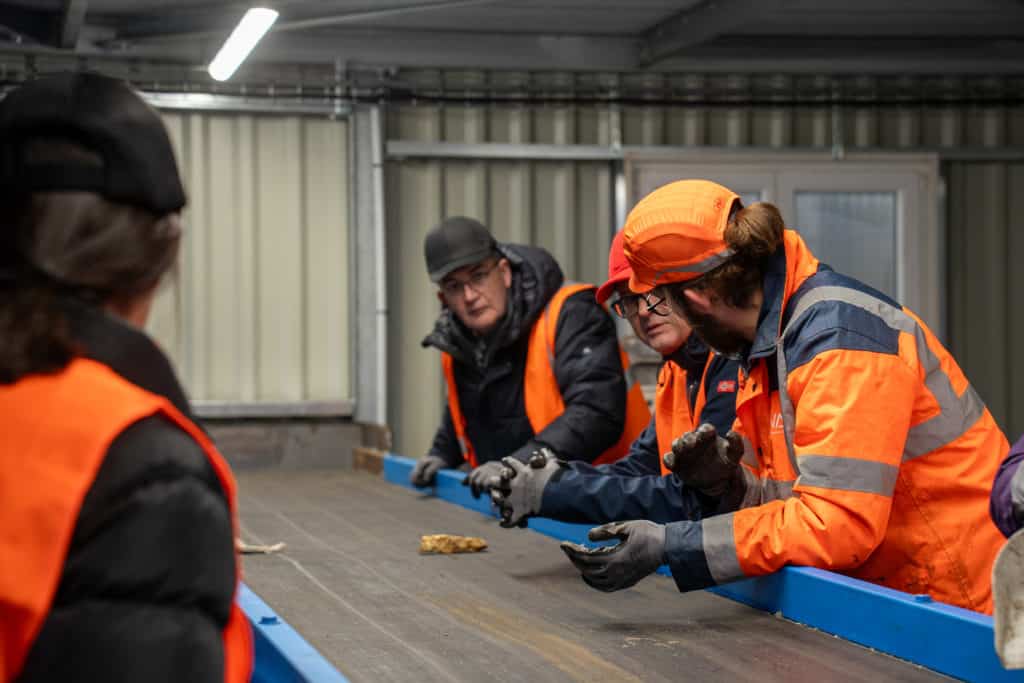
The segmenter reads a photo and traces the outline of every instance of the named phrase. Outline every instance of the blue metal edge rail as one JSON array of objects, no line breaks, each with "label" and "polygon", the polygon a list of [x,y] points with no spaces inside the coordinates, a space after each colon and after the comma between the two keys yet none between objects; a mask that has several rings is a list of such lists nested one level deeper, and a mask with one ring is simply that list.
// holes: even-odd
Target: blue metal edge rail
[{"label": "blue metal edge rail", "polygon": [[[1002,668],[994,649],[993,622],[990,616],[932,601],[928,595],[913,595],[819,569],[803,567],[787,567],[773,574],[710,589],[717,594],[947,675],[969,681],[1024,681],[1024,671],[1008,671]],[[432,489],[414,489],[490,516],[495,516],[488,499],[472,499],[467,487],[460,484],[465,474],[455,471],[441,471]],[[591,525],[573,524],[538,518],[530,520],[529,529],[558,539],[583,543]],[[415,460],[389,453],[384,459],[383,476],[389,482],[411,488],[409,476]],[[669,574],[668,568],[663,566],[658,573]]]},{"label": "blue metal edge rail", "polygon": [[251,679],[253,683],[348,683],[347,679],[257,595],[243,583],[239,588],[236,601],[252,625],[254,641],[254,671]]}]

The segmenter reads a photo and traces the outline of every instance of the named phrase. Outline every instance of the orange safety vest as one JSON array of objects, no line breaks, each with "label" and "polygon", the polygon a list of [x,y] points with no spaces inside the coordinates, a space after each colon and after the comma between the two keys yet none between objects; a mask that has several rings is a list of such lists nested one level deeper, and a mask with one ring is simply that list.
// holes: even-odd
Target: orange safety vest
[{"label": "orange safety vest", "polygon": [[[533,325],[529,340],[524,378],[524,398],[527,417],[536,435],[561,415],[565,408],[554,371],[555,332],[560,311],[566,299],[577,293],[595,287],[585,284],[573,284],[561,287],[550,300],[543,313]],[[650,421],[650,413],[639,383],[631,382],[627,392],[626,417],[622,433],[618,441],[594,460],[594,464],[611,463],[628,454],[630,445]],[[478,466],[476,455],[466,431],[466,421],[460,407],[454,373],[453,360],[450,354],[442,353],[442,365],[447,387],[448,407],[463,456],[474,468]],[[620,348],[620,355],[625,376],[629,379],[629,362],[627,354]]]},{"label": "orange safety vest", "polygon": [[[91,487],[111,443],[124,429],[141,419],[159,413],[179,426],[203,448],[223,488],[237,533],[236,486],[229,468],[206,435],[163,398],[133,385],[102,364],[86,359],[75,359],[60,373],[30,375],[11,385],[0,386],[0,431],[6,456],[0,471],[0,630],[0,681],[16,678],[48,614],[61,579],[63,567],[84,498]],[[226,683],[240,683],[251,679],[253,652],[251,627],[235,603],[223,632]]]},{"label": "orange safety vest", "polygon": [[[989,516],[989,495],[996,470],[1008,451],[1009,443],[951,355],[912,312],[836,279],[834,284],[813,287],[793,306],[786,329],[780,329],[773,363],[778,365],[778,389],[770,389],[768,359],[758,359],[739,386],[736,428],[745,438],[744,464],[751,473],[758,499],[752,507],[702,520],[707,565],[717,583],[770,573],[788,564],[829,569],[906,592],[930,594],[936,600],[991,614],[992,608],[990,579],[994,557],[1005,541]],[[819,352],[788,369],[784,349],[795,348],[800,334],[792,331],[803,315],[839,315],[840,305],[872,315],[896,335],[899,349],[882,353],[853,345]],[[788,310],[795,291],[818,270],[818,262],[798,234],[787,229],[784,239],[786,269],[783,309]]]},{"label": "orange safety vest", "polygon": [[715,356],[709,353],[703,371],[693,410],[690,409],[687,388],[687,371],[671,360],[665,362],[659,372],[658,385],[655,397],[655,425],[661,472],[663,476],[671,473],[661,458],[671,449],[672,442],[677,438],[698,427],[700,418],[706,403],[705,376]]}]

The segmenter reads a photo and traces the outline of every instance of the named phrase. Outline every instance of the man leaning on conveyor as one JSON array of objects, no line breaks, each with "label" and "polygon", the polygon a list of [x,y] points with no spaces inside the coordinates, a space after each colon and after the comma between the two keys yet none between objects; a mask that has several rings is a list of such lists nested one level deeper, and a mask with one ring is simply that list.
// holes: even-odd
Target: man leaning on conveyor
[{"label": "man leaning on conveyor", "polygon": [[658,522],[698,519],[730,505],[729,496],[743,494],[742,482],[714,481],[711,489],[701,490],[699,473],[687,473],[687,487],[664,464],[660,455],[669,451],[675,439],[707,422],[725,434],[734,422],[738,363],[710,353],[707,347],[663,298],[629,292],[628,281],[632,273],[623,250],[623,231],[614,237],[610,250],[608,279],[597,291],[597,301],[602,304],[612,298],[611,310],[629,322],[638,338],[664,357],[656,388],[655,414],[647,427],[632,444],[628,456],[614,463],[595,466],[577,461],[560,461],[541,452],[525,465],[509,457],[499,486],[490,492],[501,513],[503,527],[517,526],[533,515],[569,522],[602,523],[625,519],[645,519]]},{"label": "man leaning on conveyor", "polygon": [[698,462],[706,474],[734,478],[738,460],[748,489],[738,510],[715,516],[663,525],[634,520],[593,529],[592,540],[621,540],[613,550],[592,551],[570,544],[562,546],[590,585],[607,592],[626,588],[666,562],[681,592],[771,573],[787,565],[815,566],[981,612],[992,612],[991,571],[1003,537],[988,515],[989,494],[996,470],[1008,449],[1007,440],[953,358],[915,314],[883,294],[818,262],[798,233],[786,228],[776,207],[762,202],[743,209],[736,193],[710,181],[686,180],[663,186],[643,199],[627,217],[624,248],[633,271],[630,289],[665,297],[714,351],[739,359],[741,370],[734,431],[720,436],[710,429],[689,434],[689,446],[666,455],[674,472]]},{"label": "man leaning on conveyor", "polygon": [[179,215],[186,202],[170,139],[158,113],[121,81],[86,72],[45,76],[11,91],[0,105],[0,493],[0,681],[60,681],[241,683],[250,680],[253,662],[251,629],[235,601],[240,567],[232,536],[237,525],[234,480],[226,463],[194,420],[170,362],[143,329],[158,287],[175,266],[185,227]]},{"label": "man leaning on conveyor", "polygon": [[618,344],[615,327],[608,313],[596,302],[593,285],[565,284],[561,269],[552,256],[540,247],[498,243],[484,225],[470,218],[452,216],[428,232],[424,246],[427,269],[443,308],[432,331],[421,344],[439,349],[447,388],[447,406],[428,454],[420,459],[410,477],[415,486],[430,486],[440,468],[457,468],[465,461],[472,468],[464,482],[477,497],[497,484],[504,456],[526,462],[532,453],[544,447],[561,459],[603,463],[620,459],[650,419],[640,385],[626,386],[626,358]]}]

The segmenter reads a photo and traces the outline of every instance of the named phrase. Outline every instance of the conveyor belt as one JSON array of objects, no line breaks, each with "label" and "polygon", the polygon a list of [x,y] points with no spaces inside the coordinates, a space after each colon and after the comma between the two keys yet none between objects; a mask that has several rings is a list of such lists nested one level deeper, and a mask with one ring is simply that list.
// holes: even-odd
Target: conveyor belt
[{"label": "conveyor belt", "polygon": [[[245,557],[245,577],[247,584],[352,681],[787,681],[944,680],[936,674],[705,592],[680,595],[669,578],[654,575],[628,591],[604,595],[585,586],[552,539],[526,530],[504,530],[489,518],[355,471],[263,471],[240,472],[242,532],[247,541],[260,543],[287,542],[287,549],[279,555]],[[482,536],[491,544],[488,552],[470,555],[422,556],[417,553],[420,534],[441,532]]]}]

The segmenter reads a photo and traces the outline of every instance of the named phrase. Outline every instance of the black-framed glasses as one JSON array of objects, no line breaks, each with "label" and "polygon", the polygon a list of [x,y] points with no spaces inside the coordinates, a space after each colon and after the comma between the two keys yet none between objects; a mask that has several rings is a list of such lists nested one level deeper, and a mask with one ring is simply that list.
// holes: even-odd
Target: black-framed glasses
[{"label": "black-framed glasses", "polygon": [[456,297],[463,294],[467,286],[479,293],[490,275],[501,262],[494,262],[488,267],[481,267],[477,270],[473,271],[466,280],[459,280],[453,277],[447,278],[439,285],[445,297]]},{"label": "black-framed glasses", "polygon": [[646,293],[642,294],[635,294],[619,295],[611,304],[612,310],[620,317],[626,319],[634,317],[639,313],[641,300],[645,306],[648,313],[660,316],[668,316],[670,312],[668,309],[665,296],[658,294],[657,296],[653,293]]}]

